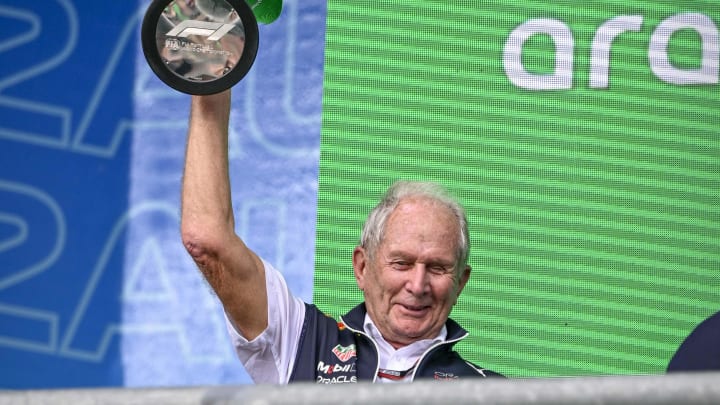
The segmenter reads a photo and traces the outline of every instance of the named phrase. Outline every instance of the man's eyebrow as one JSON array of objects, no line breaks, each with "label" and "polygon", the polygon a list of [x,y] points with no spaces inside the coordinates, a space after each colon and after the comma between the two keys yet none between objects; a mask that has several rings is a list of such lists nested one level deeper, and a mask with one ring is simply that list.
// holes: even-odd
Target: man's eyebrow
[{"label": "man's eyebrow", "polygon": [[412,259],[413,255],[406,252],[400,251],[391,251],[386,254],[387,259],[399,259],[397,258],[406,259]]},{"label": "man's eyebrow", "polygon": [[[386,259],[391,260],[401,259],[406,260],[411,260],[415,261],[418,260],[417,256],[413,254],[398,250],[396,251],[391,251],[386,254]],[[455,258],[431,257],[422,261],[429,265],[436,265],[451,266],[451,267],[455,265]]]},{"label": "man's eyebrow", "polygon": [[429,266],[439,266],[445,268],[452,268],[456,267],[455,265],[455,261],[453,260],[448,261],[444,260],[430,260],[425,263]]}]

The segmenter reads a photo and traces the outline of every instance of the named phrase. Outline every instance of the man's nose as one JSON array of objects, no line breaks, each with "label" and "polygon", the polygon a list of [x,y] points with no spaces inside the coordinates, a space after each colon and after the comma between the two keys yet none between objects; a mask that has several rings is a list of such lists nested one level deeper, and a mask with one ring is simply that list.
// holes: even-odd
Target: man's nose
[{"label": "man's nose", "polygon": [[427,270],[426,266],[422,263],[416,263],[413,267],[408,273],[408,279],[406,284],[406,288],[414,295],[420,296],[428,293],[430,289],[429,279]]}]

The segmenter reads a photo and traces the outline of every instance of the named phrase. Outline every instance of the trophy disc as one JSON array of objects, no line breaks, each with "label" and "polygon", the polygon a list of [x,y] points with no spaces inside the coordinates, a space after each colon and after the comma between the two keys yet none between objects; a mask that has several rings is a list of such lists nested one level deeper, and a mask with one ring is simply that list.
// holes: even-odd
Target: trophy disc
[{"label": "trophy disc", "polygon": [[233,86],[245,76],[254,62],[258,47],[258,25],[252,10],[244,0],[154,0],[147,10],[142,23],[141,38],[144,55],[153,72],[167,85],[177,90],[188,94],[201,95],[219,93]]}]

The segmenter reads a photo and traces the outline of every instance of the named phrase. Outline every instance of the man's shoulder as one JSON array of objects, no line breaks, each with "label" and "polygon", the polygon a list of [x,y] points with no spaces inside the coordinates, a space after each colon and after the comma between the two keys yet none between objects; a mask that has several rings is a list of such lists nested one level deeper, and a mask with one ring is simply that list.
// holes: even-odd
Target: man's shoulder
[{"label": "man's shoulder", "polygon": [[[474,376],[482,378],[489,378],[493,377],[506,378],[502,374],[480,366],[465,359],[457,352],[453,348],[456,343],[469,335],[469,332],[452,319],[448,318],[446,322],[447,334],[447,340],[452,341],[446,348],[446,359],[452,364],[451,368],[456,370],[463,375],[468,376]],[[434,378],[438,379],[438,375],[433,375]],[[450,373],[451,377],[454,374]]]},{"label": "man's shoulder", "polygon": [[473,363],[466,360],[463,360],[466,364],[477,372],[480,377],[489,378],[506,378],[505,376],[497,372],[479,366]]},{"label": "man's shoulder", "polygon": [[505,378],[502,374],[478,365],[465,359],[457,352],[453,350],[451,346],[448,345],[437,350],[422,364],[422,370],[420,370],[419,377],[426,378],[432,378],[438,380],[444,380],[464,378]]},{"label": "man's shoulder", "polygon": [[349,326],[346,323],[346,319],[351,320],[355,320],[356,316],[351,316],[345,315],[337,319],[320,310],[315,304],[305,303],[306,309],[305,314],[304,329],[311,329],[317,331],[325,330],[325,334],[335,329],[336,332],[342,334],[350,325],[350,329],[354,329],[356,325],[351,322]]}]

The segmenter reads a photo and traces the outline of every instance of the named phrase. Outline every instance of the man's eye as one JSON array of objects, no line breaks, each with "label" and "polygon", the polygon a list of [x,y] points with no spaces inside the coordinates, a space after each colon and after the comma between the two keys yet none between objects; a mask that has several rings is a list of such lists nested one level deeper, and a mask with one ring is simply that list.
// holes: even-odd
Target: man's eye
[{"label": "man's eye", "polygon": [[411,268],[412,266],[409,262],[401,261],[394,261],[396,262],[392,262],[392,267],[397,270],[406,270]]},{"label": "man's eye", "polygon": [[445,274],[453,270],[452,269],[451,267],[447,267],[440,265],[435,265],[433,266],[429,266],[429,271],[436,274]]}]

